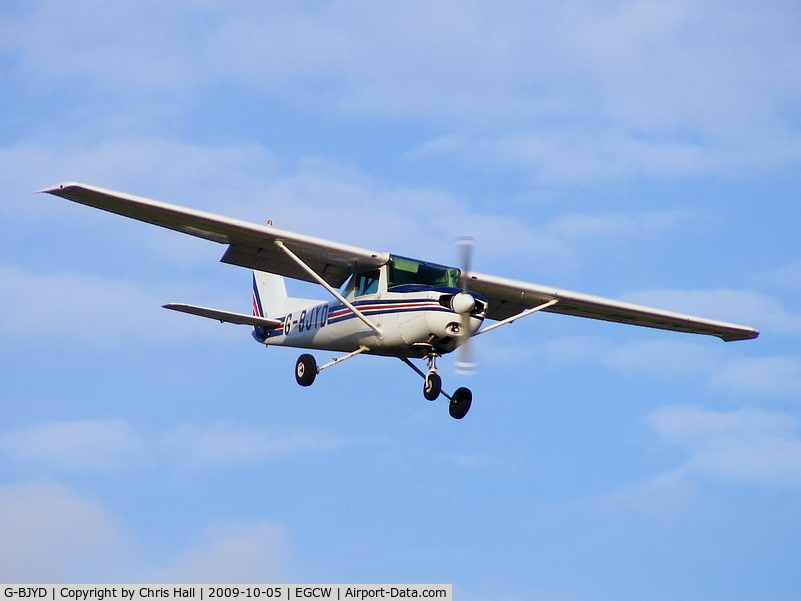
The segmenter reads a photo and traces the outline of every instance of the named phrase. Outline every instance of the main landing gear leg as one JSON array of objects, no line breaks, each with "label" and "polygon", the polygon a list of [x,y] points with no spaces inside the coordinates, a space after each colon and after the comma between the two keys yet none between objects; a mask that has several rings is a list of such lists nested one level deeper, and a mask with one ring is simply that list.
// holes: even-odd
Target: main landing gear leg
[{"label": "main landing gear leg", "polygon": [[[469,410],[472,403],[472,393],[468,388],[460,387],[451,396],[441,390],[441,380],[438,374],[433,370],[427,374],[424,373],[405,356],[400,359],[425,380],[424,387],[424,395],[426,399],[435,400],[440,393],[450,401],[449,408],[449,414],[455,419],[461,419],[465,417]],[[429,382],[435,382],[438,387],[437,395],[433,395],[433,398],[429,398]],[[433,367],[433,361],[430,360],[429,367]]]},{"label": "main landing gear leg", "polygon": [[304,354],[299,357],[296,363],[295,370],[295,375],[297,383],[302,386],[310,386],[314,381],[319,372],[338,363],[370,350],[367,346],[360,346],[358,349],[344,356],[337,358],[322,366],[318,367],[315,358],[309,354]]}]

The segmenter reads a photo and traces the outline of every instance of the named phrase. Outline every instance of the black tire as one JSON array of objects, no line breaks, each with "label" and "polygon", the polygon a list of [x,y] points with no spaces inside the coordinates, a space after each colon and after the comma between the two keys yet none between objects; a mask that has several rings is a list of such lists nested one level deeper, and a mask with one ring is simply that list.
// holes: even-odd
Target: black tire
[{"label": "black tire", "polygon": [[441,378],[437,373],[431,372],[426,376],[423,389],[423,393],[425,398],[430,401],[436,400],[440,394],[442,386]]},{"label": "black tire", "polygon": [[468,389],[464,387],[459,388],[453,393],[449,407],[449,414],[455,419],[461,419],[465,417],[471,407],[472,401],[472,392]]},{"label": "black tire", "polygon": [[295,377],[298,384],[302,386],[310,386],[315,380],[317,373],[317,366],[315,358],[309,354],[303,354],[297,360],[295,368]]}]

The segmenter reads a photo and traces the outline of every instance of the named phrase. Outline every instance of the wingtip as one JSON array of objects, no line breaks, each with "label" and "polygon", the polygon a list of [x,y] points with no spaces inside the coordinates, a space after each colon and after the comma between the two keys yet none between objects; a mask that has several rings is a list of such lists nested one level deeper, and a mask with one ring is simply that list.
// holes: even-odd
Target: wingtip
[{"label": "wingtip", "polygon": [[730,334],[725,336],[720,336],[723,341],[727,342],[731,342],[751,340],[758,338],[760,334],[759,330],[753,329],[744,329],[734,334]]},{"label": "wingtip", "polygon": [[34,193],[37,194],[42,194],[47,193],[52,194],[63,186],[64,185],[57,185],[59,186],[55,186],[41,189],[35,191]]},{"label": "wingtip", "polygon": [[35,193],[45,193],[57,195],[62,191],[68,188],[82,185],[76,182],[65,182],[53,186],[36,191]]}]

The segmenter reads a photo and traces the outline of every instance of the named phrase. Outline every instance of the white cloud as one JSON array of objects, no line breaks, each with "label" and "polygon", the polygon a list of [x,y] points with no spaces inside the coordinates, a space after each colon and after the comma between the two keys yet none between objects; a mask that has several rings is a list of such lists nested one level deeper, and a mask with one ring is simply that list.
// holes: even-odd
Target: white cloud
[{"label": "white cloud", "polygon": [[471,453],[465,452],[463,453],[454,453],[441,455],[440,459],[447,463],[462,469],[484,469],[498,466],[500,462],[485,453]]},{"label": "white cloud", "polygon": [[140,544],[135,534],[100,504],[62,485],[50,481],[38,480],[0,487],[0,581],[8,583],[108,582],[183,583],[210,582],[228,583],[285,582],[291,580],[288,569],[291,554],[288,535],[281,526],[266,520],[242,520],[216,523],[202,531],[198,538],[157,566],[141,567]]},{"label": "white cloud", "polygon": [[684,475],[754,485],[766,485],[795,488],[801,486],[801,438],[797,437],[798,419],[791,414],[754,409],[745,409],[729,412],[718,412],[694,406],[664,407],[651,414],[646,420],[664,442],[682,447],[691,454],[681,469]]},{"label": "white cloud", "polygon": [[275,428],[219,423],[211,426],[184,425],[167,432],[163,438],[164,447],[173,457],[177,465],[190,469],[227,468],[271,461],[292,456],[313,456],[359,444],[364,444],[366,439],[339,436],[323,431],[289,428]]},{"label": "white cloud", "polygon": [[687,507],[693,500],[695,493],[695,487],[684,476],[681,469],[661,474],[644,482],[622,487],[613,492],[593,500],[592,503],[604,510],[634,512],[663,520],[669,520]]},{"label": "white cloud", "polygon": [[603,129],[587,128],[577,131],[561,128],[555,132],[524,129],[495,138],[475,139],[455,150],[472,163],[486,163],[523,169],[540,179],[551,182],[568,181],[607,181],[638,174],[661,178],[692,175],[710,170],[710,158],[702,145],[666,139],[648,138],[619,129]]},{"label": "white cloud", "polygon": [[[77,81],[88,90],[101,89],[126,102],[166,96],[173,113],[189,94],[214,82],[262,93],[314,109],[351,115],[411,118],[443,123],[475,149],[468,153],[479,159],[489,149],[492,161],[537,168],[545,177],[572,180],[633,174],[675,176],[732,170],[732,165],[765,165],[797,160],[801,155],[801,141],[785,121],[783,108],[796,103],[801,87],[796,76],[801,59],[798,13],[789,5],[775,2],[663,1],[570,2],[552,6],[510,1],[500,7],[480,0],[391,3],[338,2],[307,5],[241,2],[229,6],[211,3],[115,3],[113,10],[104,3],[84,0],[65,9],[57,2],[40,0],[10,15],[0,37],[21,74],[40,89]],[[563,123],[579,124],[573,133],[564,133]]]},{"label": "white cloud", "polygon": [[710,385],[714,389],[757,395],[788,396],[796,396],[801,395],[801,356],[775,356],[771,357],[737,359],[730,362],[714,374],[710,381]]},{"label": "white cloud", "polygon": [[789,75],[797,58],[789,58],[786,53],[797,53],[799,44],[797,31],[798,14],[779,4],[746,2],[733,7],[722,2],[672,2],[652,1],[615,3],[603,11],[582,11],[570,40],[592,65],[591,77],[597,77],[609,114],[641,129],[670,128],[680,124],[709,133],[729,133],[771,117],[768,98],[774,95],[798,94],[798,82],[780,82]]},{"label": "white cloud", "polygon": [[754,409],[744,409],[728,412],[718,412],[698,406],[668,406],[653,412],[646,419],[647,424],[654,429],[663,441],[672,444],[692,448],[701,448],[709,445],[710,441],[722,438],[737,438],[756,442],[765,432],[788,434],[796,427],[796,420],[790,415]]},{"label": "white cloud", "polygon": [[[712,344],[690,340],[669,338],[641,340],[620,344],[598,337],[572,336],[553,339],[536,347],[537,356],[545,358],[557,365],[585,362],[594,362],[622,373],[665,378],[700,378],[710,390],[748,396],[752,399],[775,397],[794,397],[801,394],[801,357],[790,355],[775,355],[763,357],[744,357],[735,349],[717,342]],[[520,358],[526,357],[525,349],[515,354]]]},{"label": "white cloud", "polygon": [[[622,243],[633,240],[653,239],[674,232],[696,214],[687,209],[625,213],[572,213],[536,223],[521,218],[518,212],[508,212],[504,215],[472,209],[466,199],[439,191],[393,186],[369,176],[352,167],[318,159],[308,159],[296,172],[270,182],[257,206],[275,208],[282,227],[337,240],[446,263],[456,263],[455,240],[460,235],[474,232],[476,239],[476,260],[485,261],[532,256],[549,264],[567,264],[574,261],[581,245],[604,243]],[[253,219],[257,218],[254,202],[249,211]]]},{"label": "white cloud", "polygon": [[671,378],[693,376],[710,377],[732,360],[730,353],[719,345],[715,347],[687,340],[665,339],[641,340],[623,344],[615,344],[603,338],[583,336],[574,336],[553,339],[541,345],[542,355],[557,364],[563,364],[581,361],[593,361],[623,373],[636,373]]},{"label": "white cloud", "polygon": [[769,271],[759,276],[759,280],[784,289],[796,292],[801,290],[801,260],[799,260]]},{"label": "white cloud", "polygon": [[619,124],[593,123],[577,131],[561,125],[552,129],[546,125],[533,128],[522,126],[515,131],[494,137],[477,137],[464,141],[460,146],[428,145],[429,153],[457,156],[477,167],[484,165],[509,167],[525,171],[532,180],[552,183],[567,182],[604,182],[643,176],[657,179],[678,178],[717,173],[732,174],[747,168],[758,168],[797,161],[801,156],[801,140],[792,133],[778,131],[770,136],[756,132],[748,140],[686,140],[680,136],[650,135],[630,130]]},{"label": "white cloud", "polygon": [[130,343],[134,339],[144,339],[165,342],[176,342],[191,336],[203,335],[226,339],[233,332],[217,328],[189,328],[183,318],[161,308],[164,303],[179,298],[174,286],[163,286],[161,291],[152,290],[142,283],[71,273],[32,274],[14,267],[0,266],[0,304],[4,309],[0,317],[0,332],[8,339],[45,339],[54,343],[75,342],[101,348]]},{"label": "white cloud", "polygon": [[208,425],[186,424],[146,436],[138,432],[122,419],[47,423],[0,434],[0,454],[17,463],[33,463],[60,471],[109,472],[143,468],[150,469],[233,469],[295,457],[314,457],[355,446],[377,444],[376,438],[337,435],[324,430],[225,423]]},{"label": "white cloud", "polygon": [[[97,235],[102,227],[118,234],[120,244],[157,256],[166,271],[172,266],[207,265],[216,261],[223,249],[217,245],[144,224],[129,229],[125,218],[108,215],[45,195],[33,196],[31,188],[44,186],[42,173],[47,173],[46,182],[75,179],[259,223],[271,219],[283,229],[444,263],[457,263],[455,239],[466,232],[476,234],[475,269],[524,256],[553,270],[573,266],[587,245],[623,243],[669,235],[696,214],[686,209],[643,211],[632,213],[569,213],[537,224],[515,212],[474,211],[467,199],[442,191],[397,185],[369,176],[355,166],[311,156],[277,174],[271,150],[261,147],[204,146],[146,137],[113,137],[99,144],[71,144],[61,150],[43,144],[10,148],[0,153],[12,166],[11,171],[30,181],[29,188],[0,200],[0,208],[7,216],[57,229],[60,235]],[[157,307],[170,300],[201,301],[180,291],[180,298],[126,283],[63,275],[67,304],[74,290],[74,308],[60,320],[68,324],[90,311],[114,338],[122,325],[113,326],[110,307],[123,306],[132,319],[159,320],[159,331],[167,333],[183,325]],[[45,297],[39,293],[55,276],[29,276],[13,269],[3,271],[2,278],[20,281],[7,294],[21,314],[34,313],[27,322],[31,328]],[[98,326],[78,328],[77,339],[95,336]],[[85,290],[94,290],[96,300],[83,300]],[[33,171],[25,163],[34,159],[42,164]],[[107,238],[96,240],[98,249],[106,248]],[[20,188],[20,182],[8,180],[8,186]],[[39,301],[24,294],[33,289]],[[235,304],[218,306],[238,310]],[[65,254],[58,264],[67,263]]]},{"label": "white cloud", "polygon": [[2,31],[4,49],[17,58],[16,65],[21,73],[42,78],[39,83],[63,86],[68,80],[95,89],[100,85],[115,88],[119,91],[156,90],[175,93],[197,82],[202,75],[195,55],[202,50],[203,25],[219,16],[211,4],[196,3],[198,10],[186,3],[154,4],[122,0],[113,7],[93,0],[78,0],[68,7],[51,0],[41,0],[30,4],[12,14]]},{"label": "white cloud", "polygon": [[663,211],[650,211],[594,215],[578,214],[569,214],[558,218],[546,226],[550,236],[568,241],[583,240],[597,240],[601,239],[620,240],[652,239],[669,232],[674,231],[693,217],[694,212],[686,209],[676,209]]},{"label": "white cloud", "polygon": [[79,180],[255,222],[272,219],[280,228],[446,263],[455,261],[455,237],[468,232],[477,234],[476,260],[490,262],[525,255],[550,266],[571,266],[583,246],[600,242],[616,244],[668,235],[697,215],[690,209],[655,210],[630,213],[569,213],[545,222],[532,223],[517,212],[474,211],[467,199],[438,190],[401,186],[373,178],[354,166],[318,157],[307,157],[278,173],[271,150],[260,146],[204,146],[150,137],[112,137],[99,144],[69,144],[61,149],[44,144],[24,145],[0,150],[0,159],[7,160],[15,177],[7,176],[7,186],[16,191],[0,202],[0,210],[11,218],[44,224],[64,232],[81,232],[88,220],[90,236],[103,224],[125,233],[123,242],[156,254],[166,263],[208,262],[223,250],[203,240],[192,246],[179,234],[146,225],[124,230],[122,217],[104,215],[46,195],[34,196],[30,191],[62,180]]},{"label": "white cloud", "polygon": [[679,465],[641,482],[619,488],[611,493],[589,500],[592,506],[605,510],[634,512],[669,521],[702,499],[699,495],[700,486],[711,481],[754,487],[771,487],[796,489],[801,487],[801,438],[797,434],[799,422],[794,415],[755,409],[744,409],[727,412],[719,412],[696,406],[672,406],[659,409],[648,416],[646,422],[658,436],[660,444],[680,448],[686,455],[686,459]]},{"label": "white cloud", "polygon": [[126,467],[141,462],[145,453],[145,443],[124,420],[106,420],[91,420],[44,424],[27,429],[0,434],[0,450],[13,460],[46,465],[69,471],[93,471],[106,472]]},{"label": "white cloud", "polygon": [[[467,231],[485,231],[483,252],[490,256],[505,255],[533,250],[551,255],[563,251],[564,245],[554,245],[554,237],[540,233],[514,216],[474,215],[465,201],[444,192],[391,185],[367,175],[352,166],[312,156],[282,174],[275,173],[271,150],[256,146],[204,146],[153,138],[110,138],[99,144],[71,144],[58,148],[44,144],[24,145],[0,150],[0,158],[10,167],[0,178],[11,192],[0,201],[0,211],[9,218],[54,227],[67,232],[81,232],[85,222],[122,228],[123,218],[101,214],[45,195],[35,196],[33,191],[61,181],[76,180],[259,223],[272,219],[278,227],[338,241],[414,255],[425,254],[430,260],[448,261],[454,253],[455,237]],[[126,233],[125,243],[157,253],[164,262],[187,263],[187,245],[182,245],[182,235],[141,224],[134,239]],[[210,250],[194,259],[206,261],[222,254],[223,247],[202,241]],[[440,256],[431,257],[433,241]],[[109,242],[98,238],[98,247]]]},{"label": "white cloud", "polygon": [[[275,168],[275,160],[270,151],[256,144],[243,142],[236,145],[203,145],[154,136],[105,134],[100,142],[84,140],[31,141],[0,148],[0,160],[7,167],[0,175],[0,181],[8,192],[0,201],[0,210],[16,219],[23,217],[42,219],[54,213],[61,223],[67,212],[58,209],[65,201],[47,196],[34,196],[34,192],[65,181],[81,181],[85,183],[116,188],[143,196],[159,194],[162,200],[179,204],[183,202],[197,208],[211,208],[215,206],[235,205],[242,197],[249,198],[261,188]],[[136,131],[134,126],[125,132]]]},{"label": "white cloud", "polygon": [[129,532],[104,508],[67,488],[49,481],[32,481],[0,488],[0,582],[38,583],[122,581],[127,573],[125,569],[136,557],[136,546]]},{"label": "white cloud", "polygon": [[664,339],[666,340],[644,340],[607,348],[601,359],[605,364],[623,372],[638,372],[670,377],[702,376],[710,377],[728,363],[728,353],[723,348],[711,348],[707,345],[684,340]]},{"label": "white cloud", "polygon": [[142,581],[162,583],[183,583],[188,584],[201,582],[232,583],[286,582],[290,580],[288,569],[290,553],[288,536],[282,527],[264,520],[252,522],[221,522],[207,529],[201,541],[168,562],[166,566],[146,571],[141,577]]}]

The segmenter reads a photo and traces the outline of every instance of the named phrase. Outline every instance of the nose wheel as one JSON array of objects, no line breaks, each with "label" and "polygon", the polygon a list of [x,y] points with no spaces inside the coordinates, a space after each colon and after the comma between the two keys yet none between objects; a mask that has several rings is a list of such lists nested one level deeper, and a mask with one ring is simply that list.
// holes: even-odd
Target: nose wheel
[{"label": "nose wheel", "polygon": [[429,372],[425,377],[423,389],[423,394],[426,399],[430,401],[436,400],[440,394],[442,389],[441,377],[435,372]]},{"label": "nose wheel", "polygon": [[442,391],[442,383],[441,378],[436,371],[435,360],[436,356],[432,356],[427,357],[427,362],[429,370],[427,374],[422,371],[407,358],[401,356],[401,360],[417,373],[424,379],[423,390],[423,397],[430,401],[436,400],[440,394],[446,397],[449,401],[449,414],[455,419],[462,419],[466,416],[470,409],[472,404],[472,393],[468,388],[462,387],[458,388],[451,396]]}]

